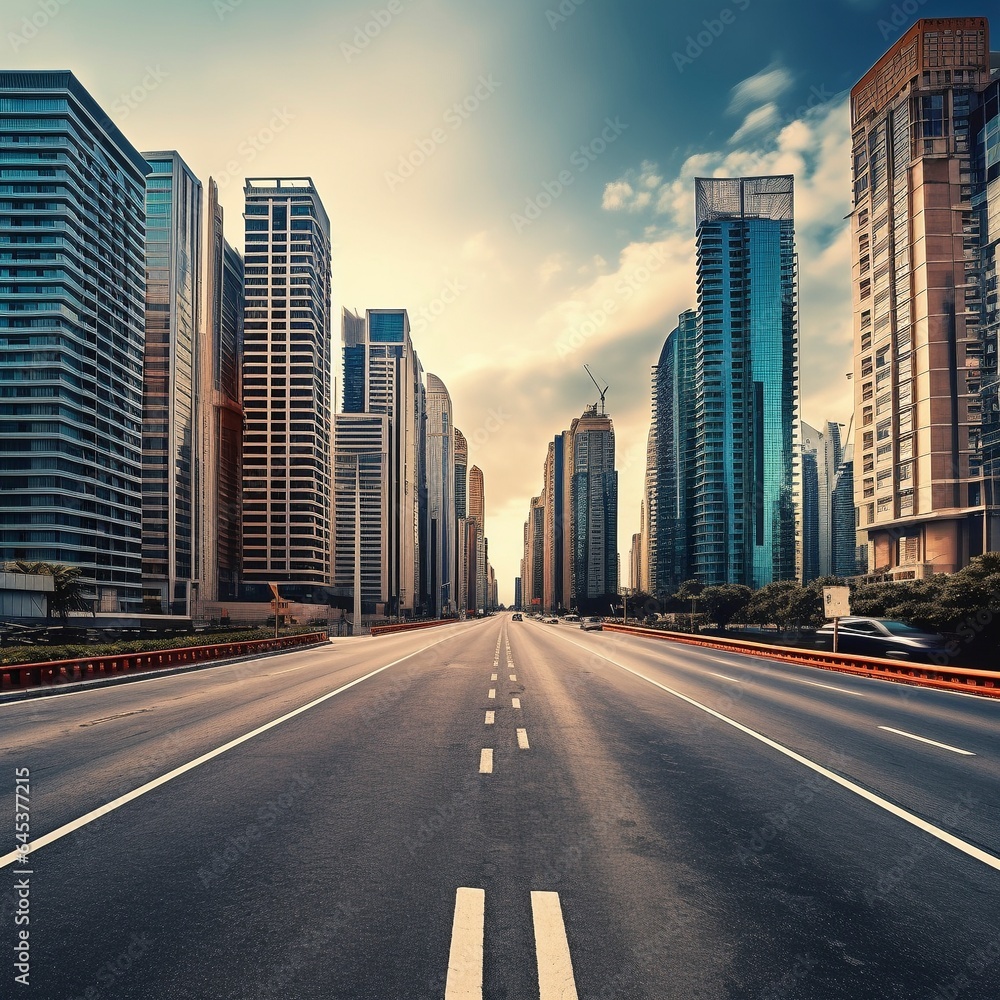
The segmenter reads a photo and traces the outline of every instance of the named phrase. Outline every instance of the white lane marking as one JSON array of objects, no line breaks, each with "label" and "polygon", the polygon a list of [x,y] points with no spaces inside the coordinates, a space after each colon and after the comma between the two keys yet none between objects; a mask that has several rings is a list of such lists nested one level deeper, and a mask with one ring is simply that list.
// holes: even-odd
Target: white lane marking
[{"label": "white lane marking", "polygon": [[577,1000],[577,992],[567,937],[558,893],[531,891],[531,899],[540,995],[540,1000]]},{"label": "white lane marking", "polygon": [[304,664],[297,667],[291,668],[266,675],[267,676],[278,676],[290,672],[292,672],[312,666],[316,666],[316,664]]},{"label": "white lane marking", "polygon": [[496,690],[495,688],[491,688],[490,690],[489,688],[488,698],[491,699],[495,699],[496,695]]},{"label": "white lane marking", "polygon": [[667,686],[644,675],[624,665],[595,649],[566,639],[571,644],[591,654],[597,655],[623,670],[731,726],[747,735],[832,781],[878,807],[993,869],[1000,871],[1000,859],[953,835],[903,808],[822,766],[785,746]]},{"label": "white lane marking", "polygon": [[498,673],[495,673],[491,674],[491,681],[497,681],[498,677]]},{"label": "white lane marking", "polygon": [[512,698],[512,709],[521,709],[521,704],[520,699],[515,697],[516,698]]},{"label": "white lane marking", "polygon": [[444,1000],[482,1000],[485,910],[485,891],[481,889],[457,888],[456,899]]},{"label": "white lane marking", "polygon": [[493,774],[493,750],[490,748],[485,748],[481,750],[479,773],[484,774]]},{"label": "white lane marking", "polygon": [[722,679],[728,681],[735,683],[742,683],[742,679],[734,678],[724,675],[710,671],[709,674]]},{"label": "white lane marking", "polygon": [[939,748],[967,756],[975,756],[976,753],[932,740],[928,738],[885,726],[878,726],[879,729],[905,737]]},{"label": "white lane marking", "polygon": [[800,683],[836,691],[845,694],[860,697],[867,697],[865,693],[853,691],[835,686],[820,683],[799,678],[794,677],[789,678]]},{"label": "white lane marking", "polygon": [[516,682],[517,679],[516,674],[511,673],[509,676],[510,681],[515,682]]},{"label": "white lane marking", "polygon": [[526,750],[530,749],[526,729],[518,728],[517,731],[517,738],[519,749]]},{"label": "white lane marking", "polygon": [[495,711],[487,711],[485,714],[485,725],[493,725],[495,722]]},{"label": "white lane marking", "polygon": [[264,733],[314,708],[394,666],[454,637],[453,635],[435,641],[368,673],[217,748],[146,783],[131,791],[31,842],[23,852],[19,849],[0,857],[0,869],[10,866],[22,858],[60,839],[178,777]]}]

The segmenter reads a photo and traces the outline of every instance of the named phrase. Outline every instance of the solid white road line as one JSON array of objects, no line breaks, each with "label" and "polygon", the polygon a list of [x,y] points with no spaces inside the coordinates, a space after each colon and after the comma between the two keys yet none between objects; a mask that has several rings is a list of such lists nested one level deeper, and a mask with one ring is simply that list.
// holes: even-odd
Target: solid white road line
[{"label": "solid white road line", "polygon": [[633,669],[590,647],[565,639],[571,644],[593,655],[597,655],[610,663],[747,735],[832,781],[878,807],[995,870],[1000,871],[1000,858],[993,855],[953,835],[903,808],[849,780],[764,735]]},{"label": "solid white road line", "polygon": [[496,690],[495,688],[491,688],[490,690],[489,688],[488,698],[491,699],[495,699],[496,695]]},{"label": "solid white road line", "polygon": [[512,709],[521,709],[521,704],[520,699],[515,697],[516,698],[512,698]]},{"label": "solid white road line", "polygon": [[456,899],[444,1000],[482,1000],[485,909],[485,891],[481,889],[457,888]]},{"label": "solid white road line", "polygon": [[484,774],[493,774],[493,750],[490,748],[485,748],[481,750],[481,755],[479,773]]},{"label": "solid white road line", "polygon": [[540,1000],[574,1000],[578,998],[569,947],[558,893],[531,891],[531,900],[538,972]]},{"label": "solid white road line", "polygon": [[950,751],[959,754],[969,756],[976,756],[974,752],[969,751],[945,744],[917,735],[889,727],[885,726],[878,726],[879,729],[918,741],[932,746]]},{"label": "solid white road line", "polygon": [[487,711],[485,714],[485,725],[493,725],[495,722],[495,711]]},{"label": "solid white road line", "polygon": [[523,750],[530,750],[526,729],[518,728],[517,731],[517,739],[519,748]]},{"label": "solid white road line", "polygon": [[60,839],[155,789],[244,743],[310,710],[394,666],[454,637],[450,636],[436,641],[370,672],[213,750],[150,781],[131,791],[31,842],[23,853],[18,849],[0,857],[0,869],[10,866],[24,857]]}]

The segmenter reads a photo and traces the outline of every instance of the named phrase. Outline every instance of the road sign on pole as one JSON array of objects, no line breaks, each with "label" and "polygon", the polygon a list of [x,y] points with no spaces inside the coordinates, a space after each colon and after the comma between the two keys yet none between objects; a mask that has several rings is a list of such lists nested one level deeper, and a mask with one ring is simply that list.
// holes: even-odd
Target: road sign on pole
[{"label": "road sign on pole", "polygon": [[839,619],[850,614],[850,607],[849,603],[850,591],[849,587],[841,586],[823,588],[824,607],[825,617],[834,619],[833,652],[838,652],[839,627]]}]

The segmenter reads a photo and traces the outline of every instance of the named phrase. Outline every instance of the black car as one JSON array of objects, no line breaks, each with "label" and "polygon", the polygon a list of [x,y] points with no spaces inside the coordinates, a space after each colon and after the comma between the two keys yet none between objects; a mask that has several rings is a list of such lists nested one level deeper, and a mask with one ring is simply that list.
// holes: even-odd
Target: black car
[{"label": "black car", "polygon": [[[949,639],[939,634],[926,631],[899,621],[888,619],[851,616],[839,620],[838,652],[855,655],[933,663],[945,663],[948,658]],[[832,620],[816,631],[816,647],[826,650],[832,650],[834,624]]]},{"label": "black car", "polygon": [[514,621],[521,621],[523,620],[522,615],[521,613],[514,613],[511,620]]}]

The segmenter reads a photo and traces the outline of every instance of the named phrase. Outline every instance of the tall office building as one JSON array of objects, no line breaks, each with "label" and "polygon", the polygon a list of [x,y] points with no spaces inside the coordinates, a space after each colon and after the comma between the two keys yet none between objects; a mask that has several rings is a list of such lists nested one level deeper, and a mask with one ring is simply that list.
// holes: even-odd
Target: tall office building
[{"label": "tall office building", "polygon": [[335,546],[334,587],[353,591],[359,570],[363,614],[385,613],[388,608],[390,588],[389,557],[390,520],[392,511],[389,501],[390,484],[389,453],[390,437],[389,416],[377,413],[349,413],[334,415],[334,512]]},{"label": "tall office building", "polygon": [[970,124],[974,151],[972,181],[973,223],[978,231],[979,244],[978,265],[978,301],[969,302],[969,309],[979,309],[978,326],[982,347],[979,353],[979,379],[977,384],[970,370],[970,391],[978,387],[981,425],[970,427],[971,461],[970,476],[982,478],[980,500],[984,510],[983,551],[1000,551],[1000,372],[998,368],[1000,329],[1000,286],[997,257],[1000,240],[1000,79],[995,79],[979,96]]},{"label": "tall office building", "polygon": [[799,486],[796,267],[793,218],[793,177],[696,178],[696,229],[698,312],[691,364],[693,436],[691,508],[691,574],[704,584],[742,583],[757,588],[776,580],[796,578],[796,492]]},{"label": "tall office building", "polygon": [[573,574],[575,606],[583,612],[604,610],[610,597],[617,595],[619,586],[617,537],[618,527],[617,495],[618,491],[613,424],[611,418],[593,406],[586,409],[583,415],[572,422],[570,432],[572,438],[573,464],[571,487]]},{"label": "tall office building", "polygon": [[451,398],[443,381],[434,374],[428,373],[426,379],[426,468],[428,499],[428,529],[427,564],[429,580],[430,613],[436,618],[456,610],[456,590],[453,570],[456,532],[455,473],[455,431]]},{"label": "tall office building", "polygon": [[467,610],[467,595],[468,589],[466,573],[467,567],[466,542],[467,530],[466,530],[468,506],[467,502],[468,482],[468,441],[457,427],[455,433],[455,490],[454,494],[456,526],[453,578],[455,582],[455,607],[458,612]]},{"label": "tall office building", "polygon": [[842,461],[834,479],[831,501],[832,519],[831,574],[843,578],[851,577],[859,572],[856,518],[854,502],[854,478],[853,445],[849,445],[844,448]]},{"label": "tall office building", "polygon": [[801,425],[802,475],[802,523],[801,556],[802,566],[800,578],[804,582],[833,573],[833,524],[832,495],[837,474],[842,462],[842,449],[839,423],[827,422],[822,432],[803,421]]},{"label": "tall office building", "polygon": [[573,603],[573,568],[570,532],[571,518],[571,492],[569,488],[572,475],[572,452],[570,432],[564,431],[555,436],[548,446],[543,472],[544,534],[543,548],[544,556],[542,608],[547,611],[569,610]]},{"label": "tall office building", "polygon": [[970,114],[977,92],[989,83],[989,30],[985,17],[921,19],[900,38],[851,91],[853,210],[851,216],[855,353],[854,375],[857,440],[855,496],[860,526],[868,537],[870,571],[901,580],[957,570],[984,548],[982,478],[972,465],[974,431],[978,432],[983,342],[980,326],[979,241],[971,199],[972,137]]},{"label": "tall office building", "polygon": [[329,586],[332,579],[331,488],[332,436],[330,295],[330,222],[313,182],[307,178],[247,179],[245,189],[245,303],[243,389],[246,428],[243,452],[244,518],[244,577],[247,582]]},{"label": "tall office building", "polygon": [[142,549],[144,610],[156,614],[190,614],[195,567],[195,471],[199,445],[195,397],[197,389],[199,336],[201,327],[202,186],[177,152],[165,151],[144,154],[151,168],[146,180],[146,333],[144,359]]},{"label": "tall office building", "polygon": [[197,596],[204,601],[232,601],[238,597],[242,570],[242,451],[243,444],[242,367],[244,304],[244,268],[242,256],[225,240],[223,211],[219,203],[217,184],[210,178],[207,187],[205,205],[204,272],[202,303],[202,328],[198,346],[197,415],[199,459],[196,480],[199,503],[195,520]]},{"label": "tall office building", "polygon": [[423,530],[421,523],[421,490],[427,491],[421,476],[424,429],[422,406],[422,370],[410,338],[408,315],[405,310],[368,310],[363,318],[345,309],[343,315],[344,364],[343,412],[381,414],[388,417],[388,466],[389,508],[393,513],[388,522],[389,614],[410,617],[419,609],[421,598],[420,536]]},{"label": "tall office building", "polygon": [[697,330],[697,313],[691,309],[680,314],[677,327],[668,335],[652,373],[652,430],[655,473],[647,476],[647,487],[651,493],[649,527],[650,592],[659,597],[671,596],[691,574],[691,508],[694,429],[692,398],[694,379],[694,348]]},{"label": "tall office building", "polygon": [[141,610],[142,570],[141,506],[143,366],[145,331],[145,178],[150,166],[70,72],[0,71],[0,138],[5,150],[0,171],[4,200],[0,226],[0,559],[63,563],[81,568],[83,595],[95,610],[134,612]]},{"label": "tall office building", "polygon": [[467,550],[468,610],[475,612],[483,607],[486,601],[485,584],[487,573],[485,553],[485,491],[483,471],[477,466],[473,465],[469,471],[468,490]]}]

